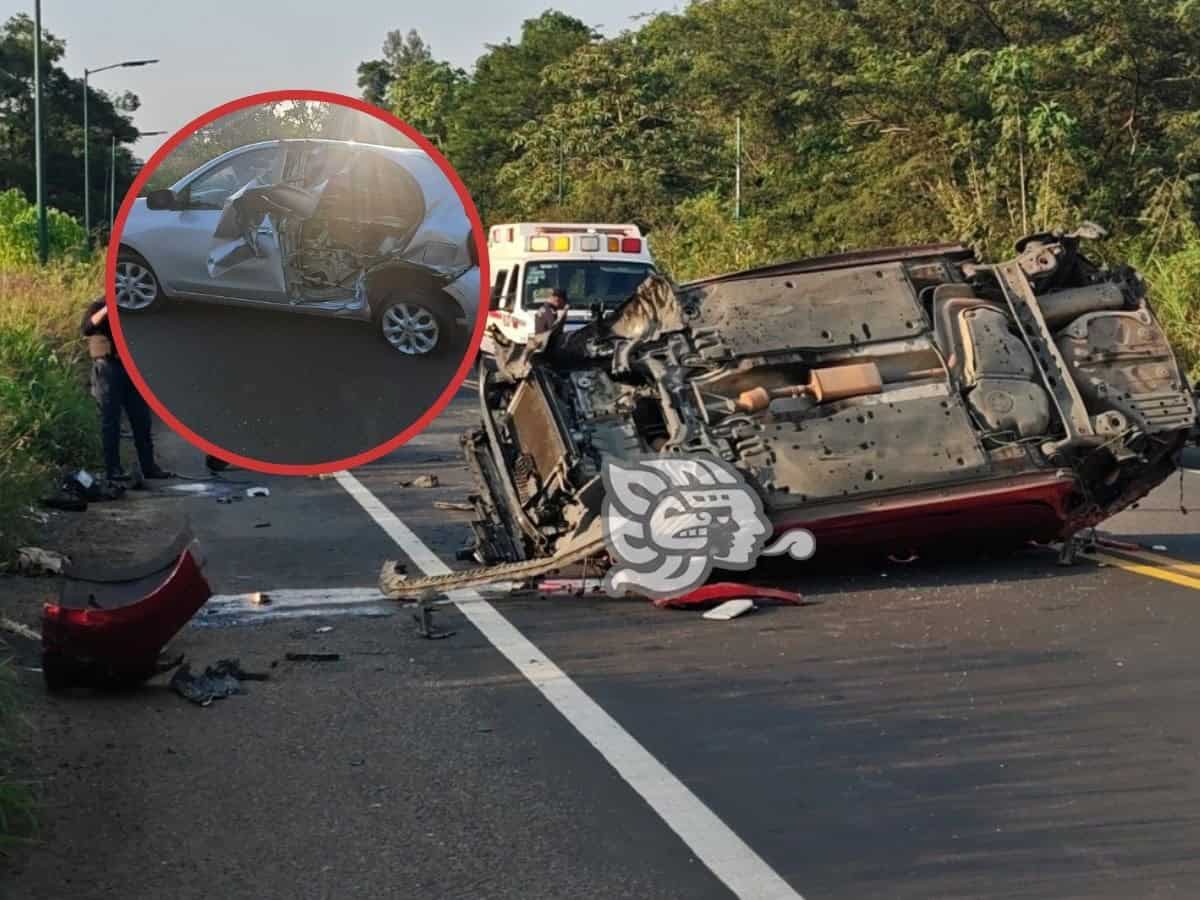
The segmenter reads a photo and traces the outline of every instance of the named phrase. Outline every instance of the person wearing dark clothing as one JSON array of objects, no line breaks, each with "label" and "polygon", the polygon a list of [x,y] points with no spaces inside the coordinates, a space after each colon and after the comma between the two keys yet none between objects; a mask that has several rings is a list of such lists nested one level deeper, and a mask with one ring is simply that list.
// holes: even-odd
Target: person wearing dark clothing
[{"label": "person wearing dark clothing", "polygon": [[541,306],[535,316],[535,335],[551,331],[559,325],[566,317],[568,306],[568,299],[565,291],[560,288],[553,288],[549,297]]},{"label": "person wearing dark clothing", "polygon": [[81,323],[81,334],[88,339],[89,353],[92,359],[91,388],[99,407],[106,478],[113,481],[127,480],[129,476],[122,470],[119,450],[121,415],[123,409],[131,427],[142,476],[148,479],[161,479],[173,477],[171,473],[159,467],[155,460],[151,432],[151,417],[149,407],[133,383],[115,350],[105,300],[102,296],[88,305]]}]

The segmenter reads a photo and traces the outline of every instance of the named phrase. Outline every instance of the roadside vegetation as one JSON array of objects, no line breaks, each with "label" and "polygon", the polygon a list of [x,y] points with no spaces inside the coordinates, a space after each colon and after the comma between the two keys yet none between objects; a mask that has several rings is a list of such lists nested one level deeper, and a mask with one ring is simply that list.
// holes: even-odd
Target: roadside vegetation
[{"label": "roadside vegetation", "polygon": [[[60,466],[91,464],[99,455],[96,409],[86,390],[87,357],[77,333],[83,304],[100,292],[102,262],[82,252],[83,229],[72,217],[53,209],[49,216],[52,262],[43,268],[36,264],[36,236],[32,207],[15,188],[0,194],[0,564],[10,560],[13,550],[33,535],[36,524],[30,512],[52,486]],[[0,640],[0,854],[31,836],[37,824],[35,795],[31,785],[13,770],[14,760],[29,738],[28,724],[14,673]]]},{"label": "roadside vegetation", "polygon": [[36,266],[30,255],[36,246],[34,232],[14,225],[28,218],[29,204],[13,190],[0,194],[0,561],[7,560],[15,546],[30,534],[34,524],[28,512],[53,485],[54,478],[61,466],[89,465],[99,457],[99,443],[96,410],[86,388],[87,354],[77,334],[84,303],[101,293],[102,259],[81,254],[82,228],[65,214],[51,215],[54,254],[49,266]]},{"label": "roadside vegetation", "polygon": [[[635,221],[650,228],[655,257],[678,279],[844,249],[954,239],[971,244],[990,260],[1005,256],[1022,234],[1095,221],[1112,234],[1095,252],[1139,267],[1151,282],[1153,296],[1194,377],[1200,375],[1200,234],[1200,3],[1191,0],[1032,0],[1019,4],[949,0],[710,0],[686,5],[682,12],[642,16],[624,33],[603,39],[582,21],[553,10],[525,23],[518,37],[489,46],[469,73],[437,58],[416,32],[389,32],[380,57],[360,64],[358,81],[367,99],[385,106],[429,136],[458,168],[487,222],[530,219]],[[738,126],[742,144],[740,217],[734,221]]]}]

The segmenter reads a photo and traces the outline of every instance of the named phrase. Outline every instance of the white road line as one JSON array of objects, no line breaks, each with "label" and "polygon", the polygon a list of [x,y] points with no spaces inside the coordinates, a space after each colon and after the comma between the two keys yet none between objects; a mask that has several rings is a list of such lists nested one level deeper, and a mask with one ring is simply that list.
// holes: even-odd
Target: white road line
[{"label": "white road line", "polygon": [[[469,588],[451,594],[466,617],[546,698],[613,767],[720,880],[738,897],[747,900],[804,900],[801,896],[689,789],[485,599]],[[427,575],[445,574],[451,570],[393,513],[354,476],[343,470],[334,477],[415,564]]]},{"label": "white road line", "polygon": [[[335,605],[375,602],[381,602],[385,599],[376,586],[356,588],[309,589],[283,589],[266,591],[272,608]],[[255,606],[254,601],[255,593],[214,595],[208,601],[208,607],[213,608]]]},{"label": "white road line", "polygon": [[385,616],[399,611],[400,604],[384,598],[377,588],[292,589],[266,590],[271,602],[266,605],[256,604],[254,593],[213,595],[192,622],[198,626],[211,625],[248,624],[286,619],[344,615]]}]

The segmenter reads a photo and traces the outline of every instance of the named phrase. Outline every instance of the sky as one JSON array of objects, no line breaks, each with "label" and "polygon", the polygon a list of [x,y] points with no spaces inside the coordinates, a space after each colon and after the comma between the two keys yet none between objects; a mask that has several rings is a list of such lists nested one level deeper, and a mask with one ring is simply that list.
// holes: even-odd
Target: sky
[{"label": "sky", "polygon": [[[138,68],[120,68],[92,75],[91,86],[117,94],[130,89],[143,102],[133,119],[141,131],[167,131],[165,135],[143,138],[133,148],[136,155],[147,159],[169,134],[211,108],[244,95],[277,89],[319,89],[357,96],[356,67],[363,59],[378,58],[386,31],[417,29],[436,56],[469,70],[486,46],[518,35],[521,23],[551,7],[573,15],[608,36],[636,26],[642,13],[677,9],[685,0],[505,0],[427,0],[419,3],[403,0],[135,0],[42,0],[42,27],[67,42],[63,66],[70,75],[81,78],[84,68],[94,69],[127,59],[160,58],[159,64]],[[33,15],[33,0],[0,0],[0,20],[22,11]]]}]

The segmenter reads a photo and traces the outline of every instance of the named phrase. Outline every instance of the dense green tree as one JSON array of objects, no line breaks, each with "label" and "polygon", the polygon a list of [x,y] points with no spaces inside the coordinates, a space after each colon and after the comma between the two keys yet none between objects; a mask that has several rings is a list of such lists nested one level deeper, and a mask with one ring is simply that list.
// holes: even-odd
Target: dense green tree
[{"label": "dense green tree", "polygon": [[[59,65],[66,51],[65,41],[43,31],[43,143],[45,154],[47,204],[82,219],[83,207],[83,79],[71,79]],[[20,13],[8,19],[0,29],[0,191],[16,187],[31,200],[35,193],[33,82],[33,23],[29,16]],[[115,135],[118,145],[116,160],[117,197],[123,196],[134,176],[135,160],[126,147],[139,137],[128,115],[139,105],[135,95],[126,93],[114,97],[89,85],[88,113],[91,138],[91,203],[95,221],[106,225],[106,204],[111,142]]]},{"label": "dense green tree", "polygon": [[432,52],[414,28],[405,33],[400,30],[388,31],[382,46],[382,58],[365,61],[359,64],[357,71],[358,77],[357,82],[366,100],[375,106],[386,107],[388,91],[393,82],[401,77],[410,66],[433,62]]},{"label": "dense green tree", "polygon": [[404,67],[390,82],[386,92],[384,106],[396,116],[414,128],[442,150],[446,151],[456,119],[462,92],[466,84],[466,73],[442,61],[430,59],[416,61]]},{"label": "dense green tree", "polygon": [[[428,104],[421,110],[489,218],[567,216],[636,219],[656,226],[668,245],[696,246],[680,236],[685,223],[707,231],[717,211],[733,218],[734,133],[739,122],[743,136],[740,227],[747,262],[854,246],[958,237],[992,254],[1005,253],[1019,234],[1091,218],[1108,226],[1125,246],[1172,253],[1192,238],[1200,199],[1200,3],[1190,0],[848,0],[696,0],[680,12],[651,15],[636,29],[602,41],[579,21],[553,11],[524,23],[519,40],[490,47],[468,76],[440,68],[445,84],[422,77]],[[404,51],[429,67],[428,47],[409,36]],[[691,275],[705,264],[699,257],[680,266]]]},{"label": "dense green tree", "polygon": [[470,78],[459,93],[446,149],[450,158],[471,189],[478,205],[499,214],[512,207],[495,183],[502,167],[524,153],[518,135],[521,129],[545,116],[562,96],[564,87],[542,77],[596,39],[595,33],[580,20],[553,10],[523,23],[519,40],[489,46],[476,63]]}]

